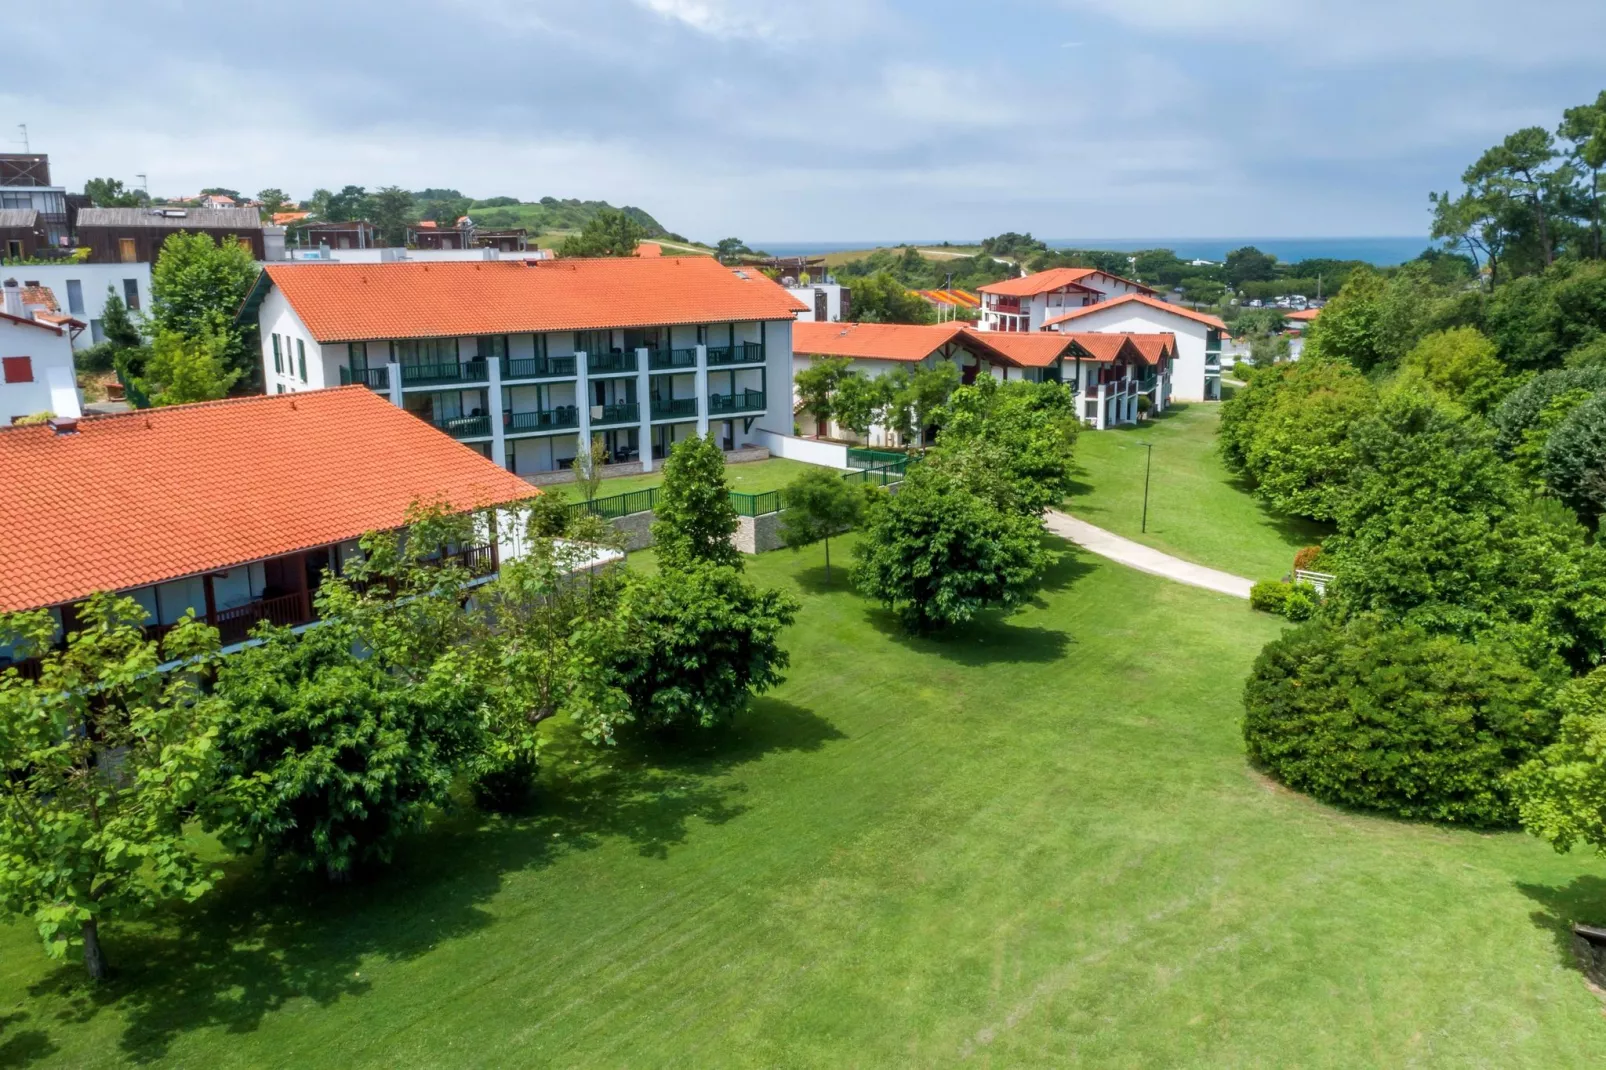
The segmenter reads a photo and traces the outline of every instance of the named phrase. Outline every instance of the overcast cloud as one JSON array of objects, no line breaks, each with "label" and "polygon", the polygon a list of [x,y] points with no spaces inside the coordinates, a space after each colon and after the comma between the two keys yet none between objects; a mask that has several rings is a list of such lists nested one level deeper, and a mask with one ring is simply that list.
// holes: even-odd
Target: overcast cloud
[{"label": "overcast cloud", "polygon": [[1480,150],[1522,124],[1556,125],[1562,109],[1606,89],[1606,5],[1597,0],[1550,0],[1520,10],[1494,0],[1152,0],[1127,6],[1102,0],[807,0],[289,0],[249,6],[177,0],[81,0],[70,5],[27,5],[7,14],[8,37],[41,45],[10,50],[0,93],[7,126],[26,121],[34,150],[50,153],[58,184],[147,173],[152,191],[173,196],[216,184],[252,192],[270,184],[302,197],[318,186],[455,187],[472,196],[589,197],[643,206],[671,229],[702,239],[833,240],[974,237],[1014,228],[1056,238],[1425,234],[1427,191],[1449,187]]}]

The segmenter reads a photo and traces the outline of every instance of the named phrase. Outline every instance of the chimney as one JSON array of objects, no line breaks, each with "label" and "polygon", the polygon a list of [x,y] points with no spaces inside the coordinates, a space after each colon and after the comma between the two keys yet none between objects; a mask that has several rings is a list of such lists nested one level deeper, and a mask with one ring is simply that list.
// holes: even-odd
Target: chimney
[{"label": "chimney", "polygon": [[78,433],[78,420],[74,418],[54,418],[48,419],[48,424],[57,436],[71,435]]},{"label": "chimney", "polygon": [[3,310],[5,314],[18,318],[27,318],[23,304],[20,286],[15,278],[9,278],[4,281],[3,288],[4,293]]}]

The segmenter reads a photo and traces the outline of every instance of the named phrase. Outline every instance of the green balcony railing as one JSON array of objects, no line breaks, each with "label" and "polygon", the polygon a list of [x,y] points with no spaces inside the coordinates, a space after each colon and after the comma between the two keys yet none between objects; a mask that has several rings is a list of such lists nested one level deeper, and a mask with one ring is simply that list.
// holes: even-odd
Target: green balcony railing
[{"label": "green balcony railing", "polygon": [[475,360],[467,361],[421,364],[401,364],[402,380],[405,386],[465,383],[483,383],[488,381],[488,366],[486,360]]},{"label": "green balcony railing", "polygon": [[729,394],[714,394],[709,397],[711,415],[762,411],[766,409],[766,392],[757,390],[747,390]]},{"label": "green balcony railing", "polygon": [[651,415],[653,419],[667,419],[679,417],[695,417],[697,412],[696,398],[660,399],[654,398],[651,403]]},{"label": "green balcony railing", "polygon": [[491,433],[491,422],[487,415],[437,418],[431,421],[432,425],[454,438],[461,439],[480,437],[489,437]]},{"label": "green balcony railing", "polygon": [[542,379],[575,377],[576,373],[576,358],[572,356],[564,357],[544,357],[517,359],[503,359],[502,364],[502,380]]},{"label": "green balcony railing", "polygon": [[649,370],[690,370],[696,367],[697,357],[696,348],[682,349],[655,349],[649,351]]},{"label": "green balcony railing", "polygon": [[708,347],[708,363],[710,367],[752,364],[763,364],[765,356],[764,348],[760,343],[740,342],[732,346]]},{"label": "green balcony railing", "polygon": [[340,381],[342,385],[364,385],[375,390],[389,390],[389,367],[367,368],[350,368],[342,366],[340,370]]},{"label": "green balcony railing", "polygon": [[579,424],[578,409],[574,406],[560,406],[552,409],[509,413],[504,418],[506,432],[517,433],[547,431],[577,428]]},{"label": "green balcony railing", "polygon": [[640,419],[640,407],[638,403],[621,403],[600,406],[600,414],[593,417],[591,422],[593,427],[618,424],[638,423]]},{"label": "green balcony railing", "polygon": [[1148,392],[1153,390],[1158,384],[1158,376],[1151,375],[1138,380],[1138,388],[1139,392]]},{"label": "green balcony railing", "polygon": [[588,375],[596,375],[637,371],[638,367],[637,353],[633,350],[625,352],[587,354],[587,367]]}]

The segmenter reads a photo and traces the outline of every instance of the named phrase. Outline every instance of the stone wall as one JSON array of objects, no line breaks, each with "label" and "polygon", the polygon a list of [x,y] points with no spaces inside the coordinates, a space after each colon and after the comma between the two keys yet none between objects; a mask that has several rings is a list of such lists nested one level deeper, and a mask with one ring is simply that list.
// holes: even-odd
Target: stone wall
[{"label": "stone wall", "polygon": [[739,517],[737,530],[732,537],[732,542],[741,553],[756,554],[782,548],[786,545],[781,533],[779,513],[772,513],[755,517]]},{"label": "stone wall", "polygon": [[625,551],[632,552],[647,548],[652,544],[651,525],[654,519],[654,512],[646,511],[609,520],[610,526],[625,535]]}]

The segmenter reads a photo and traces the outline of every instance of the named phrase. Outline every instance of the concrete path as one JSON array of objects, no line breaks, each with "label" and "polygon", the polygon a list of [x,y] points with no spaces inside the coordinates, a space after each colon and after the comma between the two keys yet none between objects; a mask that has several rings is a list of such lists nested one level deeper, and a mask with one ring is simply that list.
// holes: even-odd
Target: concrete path
[{"label": "concrete path", "polygon": [[1089,524],[1060,511],[1049,510],[1045,522],[1049,530],[1100,556],[1139,570],[1186,584],[1245,599],[1249,598],[1253,582],[1225,572],[1184,561]]}]

